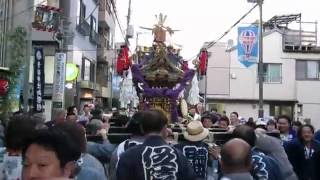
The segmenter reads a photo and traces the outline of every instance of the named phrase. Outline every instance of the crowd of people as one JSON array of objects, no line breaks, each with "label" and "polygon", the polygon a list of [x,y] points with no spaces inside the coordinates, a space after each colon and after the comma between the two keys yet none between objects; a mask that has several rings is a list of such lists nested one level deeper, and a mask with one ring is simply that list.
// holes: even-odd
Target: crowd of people
[{"label": "crowd of people", "polygon": [[[0,179],[7,180],[59,179],[100,180],[211,180],[219,179],[224,180],[320,180],[320,171],[316,170],[320,167],[320,131],[316,131],[312,125],[293,122],[288,116],[282,115],[274,119],[249,119],[240,118],[238,112],[231,112],[228,118],[225,113],[221,115],[214,111],[199,113],[195,107],[190,108],[188,118],[179,118],[179,121],[172,126],[163,111],[155,109],[140,111],[134,110],[128,113],[114,109],[107,114],[92,105],[83,105],[81,116],[75,106],[69,107],[66,111],[62,109],[54,111],[52,120],[48,121],[39,116],[21,113],[14,113],[3,127],[3,146],[0,150]],[[111,135],[108,130],[113,127],[124,127],[131,136],[119,144],[112,144],[107,137]],[[219,133],[228,138],[223,143],[219,143],[210,135],[219,129]],[[172,127],[178,127],[181,131],[179,140],[176,139]]]}]

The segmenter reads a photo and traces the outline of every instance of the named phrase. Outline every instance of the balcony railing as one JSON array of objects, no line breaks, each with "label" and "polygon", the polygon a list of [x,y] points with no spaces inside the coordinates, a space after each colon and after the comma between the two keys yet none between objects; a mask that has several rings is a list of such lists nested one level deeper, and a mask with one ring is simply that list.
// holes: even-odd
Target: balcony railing
[{"label": "balcony railing", "polygon": [[317,34],[318,34],[317,27],[317,22],[313,23],[314,22],[304,22],[311,24],[310,27],[315,26],[315,30],[306,30],[301,28],[301,24],[300,23],[300,28],[299,30],[287,29],[284,31],[283,36],[283,50],[286,52],[306,51],[312,51],[318,46],[317,41],[318,41]]},{"label": "balcony railing", "polygon": [[289,30],[284,33],[285,40],[285,44],[288,45],[297,45],[299,46],[303,45],[307,45],[316,46],[317,45],[316,38],[316,32],[310,31],[305,31],[293,30]]},{"label": "balcony railing", "polygon": [[78,32],[85,36],[89,36],[90,34],[90,24],[82,17],[78,17],[77,21],[77,25],[76,30],[77,28]]}]

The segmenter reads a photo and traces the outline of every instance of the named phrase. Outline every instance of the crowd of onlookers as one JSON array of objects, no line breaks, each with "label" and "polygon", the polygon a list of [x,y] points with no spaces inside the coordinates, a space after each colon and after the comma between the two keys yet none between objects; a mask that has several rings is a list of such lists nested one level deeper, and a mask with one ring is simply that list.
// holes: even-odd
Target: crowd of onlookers
[{"label": "crowd of onlookers", "polygon": [[[129,112],[115,109],[106,114],[101,110],[93,105],[84,105],[80,114],[74,105],[65,110],[54,110],[52,120],[47,121],[40,116],[21,113],[16,113],[11,116],[10,120],[0,127],[0,136],[4,146],[0,150],[0,180],[58,179],[101,180],[109,179],[114,180],[165,180],[204,180],[208,179],[235,180],[320,180],[320,174],[318,170],[320,166],[320,131],[315,132],[313,125],[296,122],[292,122],[288,116],[280,116],[275,119],[246,119],[240,118],[237,112],[231,112],[228,118],[225,112],[221,115],[214,111],[198,113],[196,108],[190,108],[188,117],[179,119],[174,125],[169,125],[170,123],[163,111],[154,109],[143,111],[133,110]],[[113,127],[123,127],[130,134],[129,138],[118,144],[113,144],[108,140],[109,129]],[[211,135],[218,129],[220,134],[230,137],[222,143],[218,143]],[[178,127],[181,131],[179,140],[173,137],[176,133],[170,127]]]}]

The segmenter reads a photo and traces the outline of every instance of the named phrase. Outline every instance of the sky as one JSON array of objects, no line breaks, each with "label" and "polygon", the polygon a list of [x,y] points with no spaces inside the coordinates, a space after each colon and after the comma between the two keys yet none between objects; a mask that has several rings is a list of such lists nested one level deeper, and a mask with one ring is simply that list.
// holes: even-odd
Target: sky
[{"label": "sky", "polygon": [[[131,23],[134,27],[135,37],[137,32],[142,33],[139,36],[138,44],[144,46],[151,46],[153,37],[150,31],[139,28],[138,26],[151,27],[157,22],[155,16],[157,14],[162,13],[168,16],[165,24],[172,28],[182,30],[175,33],[171,39],[172,42],[183,46],[181,54],[186,60],[190,60],[197,55],[204,42],[216,40],[238,20],[255,5],[246,1],[248,0],[195,0],[132,0],[131,13]],[[263,11],[263,20],[266,21],[276,15],[281,15],[302,13],[302,21],[316,21],[320,22],[320,13],[319,9],[320,5],[320,0],[264,0]],[[118,17],[124,31],[126,28],[126,20],[128,9],[129,0],[116,0]],[[259,12],[257,7],[253,12],[246,17],[238,26],[247,26],[259,18]],[[235,27],[227,36],[219,42],[226,42],[230,39],[236,40],[237,36],[237,30]],[[118,27],[116,30],[116,42],[121,42],[124,40]],[[136,44],[136,37],[130,40],[131,49],[134,49]],[[309,25],[307,28],[311,28]]]}]

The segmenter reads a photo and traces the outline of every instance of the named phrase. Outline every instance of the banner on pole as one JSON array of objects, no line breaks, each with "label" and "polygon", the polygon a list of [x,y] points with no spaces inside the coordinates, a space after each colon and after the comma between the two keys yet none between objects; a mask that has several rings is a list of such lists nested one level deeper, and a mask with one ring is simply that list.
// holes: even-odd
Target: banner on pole
[{"label": "banner on pole", "polygon": [[56,108],[63,108],[64,94],[65,86],[65,82],[66,64],[66,54],[64,53],[56,53],[55,58],[54,73],[53,92],[52,100],[53,102],[53,107]]},{"label": "banner on pole", "polygon": [[33,102],[34,112],[40,113],[43,112],[43,102],[44,86],[45,82],[44,69],[44,59],[43,48],[35,48],[35,52],[34,57],[35,57],[34,66],[34,81],[33,94],[34,94],[33,98]]},{"label": "banner on pole", "polygon": [[252,26],[248,27],[239,27],[238,30],[238,48],[237,46],[238,52],[238,59],[241,64],[248,68],[252,65],[257,63],[258,62],[259,50],[259,40],[258,27]]}]

